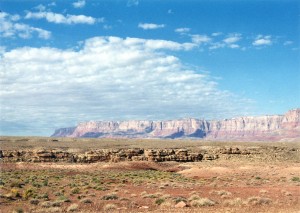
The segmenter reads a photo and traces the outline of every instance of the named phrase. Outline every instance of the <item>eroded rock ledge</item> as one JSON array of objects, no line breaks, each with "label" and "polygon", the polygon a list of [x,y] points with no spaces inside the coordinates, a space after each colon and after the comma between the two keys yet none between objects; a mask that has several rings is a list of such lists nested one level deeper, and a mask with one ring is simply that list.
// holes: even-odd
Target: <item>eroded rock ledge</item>
[{"label": "eroded rock ledge", "polygon": [[106,162],[135,161],[146,161],[161,162],[165,161],[188,162],[195,162],[205,160],[227,159],[244,157],[256,159],[274,160],[283,159],[288,159],[289,156],[296,155],[299,151],[298,149],[292,148],[269,147],[264,149],[260,147],[250,147],[246,148],[232,147],[221,147],[223,148],[209,149],[193,152],[187,149],[143,149],[139,148],[125,149],[98,149],[82,152],[68,151],[57,149],[48,150],[44,149],[32,150],[0,150],[0,162],[62,162],[83,163]]}]

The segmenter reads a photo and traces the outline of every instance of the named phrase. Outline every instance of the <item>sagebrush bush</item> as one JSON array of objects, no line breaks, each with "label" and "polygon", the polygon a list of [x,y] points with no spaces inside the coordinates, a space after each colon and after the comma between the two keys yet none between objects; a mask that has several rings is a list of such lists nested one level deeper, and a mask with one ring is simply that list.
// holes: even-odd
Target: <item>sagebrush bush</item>
[{"label": "sagebrush bush", "polygon": [[109,195],[105,195],[100,199],[105,200],[117,200],[119,197],[115,194],[107,194]]},{"label": "sagebrush bush", "polygon": [[155,200],[155,204],[158,205],[160,205],[165,202],[165,199],[161,198],[159,198]]},{"label": "sagebrush bush", "polygon": [[251,205],[264,205],[269,204],[273,201],[269,198],[253,197],[251,197],[247,199],[247,203]]},{"label": "sagebrush bush", "polygon": [[113,211],[117,209],[117,206],[114,204],[106,204],[103,208],[104,211],[106,212]]},{"label": "sagebrush bush", "polygon": [[207,198],[202,198],[195,200],[191,201],[191,206],[195,207],[210,206],[214,206],[216,203],[213,201]]},{"label": "sagebrush bush", "polygon": [[78,204],[74,204],[76,203],[72,204],[67,208],[67,212],[71,212],[79,210],[78,209]]}]

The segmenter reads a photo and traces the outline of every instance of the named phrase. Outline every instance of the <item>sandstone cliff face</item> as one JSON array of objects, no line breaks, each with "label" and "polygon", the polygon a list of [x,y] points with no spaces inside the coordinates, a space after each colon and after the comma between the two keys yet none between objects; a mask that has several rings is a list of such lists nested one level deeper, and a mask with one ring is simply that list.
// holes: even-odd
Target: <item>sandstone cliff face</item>
[{"label": "sandstone cliff face", "polygon": [[263,116],[255,117],[242,117],[227,119],[220,121],[210,121],[195,119],[186,119],[162,121],[92,121],[80,123],[77,127],[71,128],[64,128],[56,130],[52,136],[57,137],[90,137],[97,138],[101,137],[140,138],[199,138],[215,140],[269,140],[300,139],[300,109],[296,109],[288,112],[284,115]]}]

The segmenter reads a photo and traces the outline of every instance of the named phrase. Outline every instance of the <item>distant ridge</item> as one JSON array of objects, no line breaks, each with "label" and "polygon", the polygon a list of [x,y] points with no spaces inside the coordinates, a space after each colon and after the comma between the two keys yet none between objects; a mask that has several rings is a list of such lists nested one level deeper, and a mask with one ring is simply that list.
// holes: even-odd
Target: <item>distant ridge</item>
[{"label": "distant ridge", "polygon": [[182,119],[162,121],[151,121],[147,120],[141,121],[134,120],[126,121],[92,121],[79,123],[76,127],[64,128],[57,129],[51,137],[72,137],[95,138],[168,138],[172,139],[183,138],[191,138],[211,140],[236,140],[269,141],[300,141],[300,108],[288,111],[285,115],[277,115],[250,117],[242,117],[220,120],[214,120],[210,121],[191,118],[187,119]]}]

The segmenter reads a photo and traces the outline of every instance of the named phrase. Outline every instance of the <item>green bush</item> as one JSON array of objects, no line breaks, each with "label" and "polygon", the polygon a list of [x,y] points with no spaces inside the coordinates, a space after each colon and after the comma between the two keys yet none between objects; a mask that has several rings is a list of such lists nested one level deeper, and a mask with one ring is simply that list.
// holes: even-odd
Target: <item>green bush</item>
[{"label": "green bush", "polygon": [[156,198],[155,203],[156,205],[160,205],[165,202],[165,199],[161,198],[157,199]]},{"label": "green bush", "polygon": [[105,200],[117,200],[118,198],[119,197],[115,194],[108,194],[110,195],[105,195],[100,199]]},{"label": "green bush", "polygon": [[293,177],[291,180],[295,182],[300,182],[300,177]]}]

